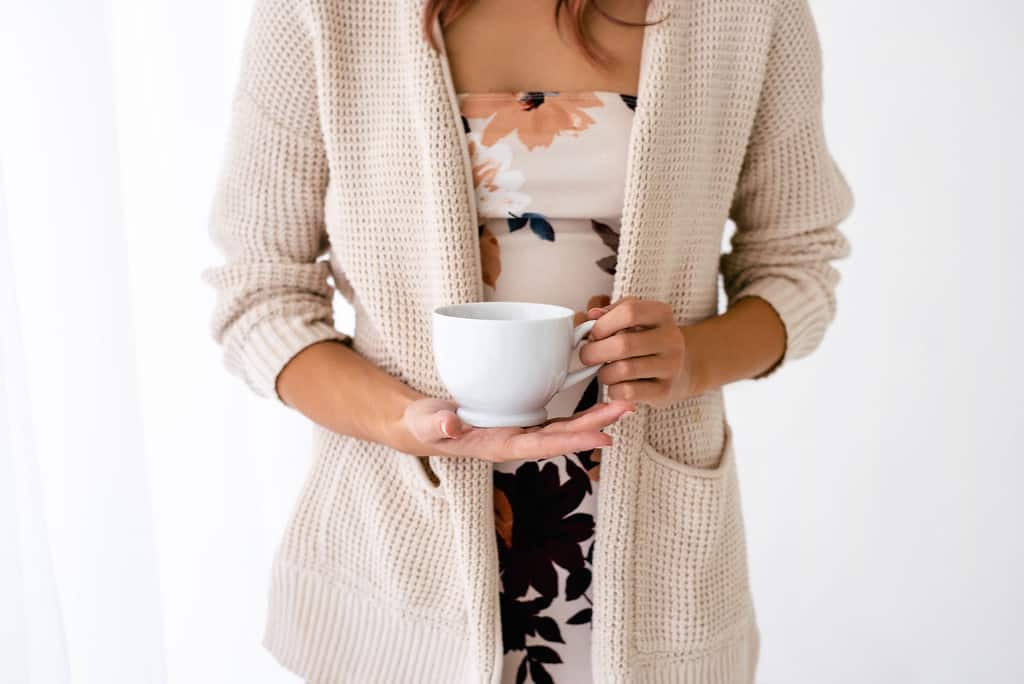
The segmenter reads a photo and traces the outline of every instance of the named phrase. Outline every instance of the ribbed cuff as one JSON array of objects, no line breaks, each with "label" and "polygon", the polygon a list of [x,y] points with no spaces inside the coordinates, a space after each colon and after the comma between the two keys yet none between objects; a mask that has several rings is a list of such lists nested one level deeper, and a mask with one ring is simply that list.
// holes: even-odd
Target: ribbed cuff
[{"label": "ribbed cuff", "polygon": [[786,336],[786,346],[784,354],[777,364],[759,377],[766,377],[788,362],[806,356],[819,345],[829,321],[827,306],[820,292],[786,278],[778,277],[765,277],[754,280],[741,290],[735,293],[731,299],[733,303],[744,297],[756,296],[761,298],[771,305],[782,321]]},{"label": "ribbed cuff", "polygon": [[288,362],[302,350],[315,343],[328,340],[336,340],[345,344],[351,344],[351,337],[337,330],[330,324],[321,320],[310,321],[305,316],[274,316],[262,320],[250,329],[244,347],[243,371],[248,384],[258,395],[273,398],[283,402],[276,389],[277,377]]}]

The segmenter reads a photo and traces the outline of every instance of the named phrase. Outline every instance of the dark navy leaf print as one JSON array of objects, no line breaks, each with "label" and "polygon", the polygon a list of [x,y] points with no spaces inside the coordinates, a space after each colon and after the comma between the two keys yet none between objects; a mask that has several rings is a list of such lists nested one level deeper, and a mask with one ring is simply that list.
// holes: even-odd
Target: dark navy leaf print
[{"label": "dark navy leaf print", "polygon": [[633,95],[625,94],[619,94],[623,102],[633,111],[636,109],[637,97]]},{"label": "dark navy leaf print", "polygon": [[535,660],[530,660],[529,668],[531,676],[536,684],[554,684],[553,680],[543,665],[543,664]]},{"label": "dark navy leaf print", "polygon": [[507,219],[510,232],[523,228],[528,223],[532,232],[542,239],[548,241],[555,241],[555,234],[553,228],[547,218],[542,214],[535,212],[525,212],[519,216],[510,213],[510,218]]},{"label": "dark navy leaf print", "polygon": [[560,656],[552,649],[548,647],[540,645],[527,647],[527,652],[532,659],[542,663],[558,663],[562,662]]},{"label": "dark navy leaf print", "polygon": [[570,624],[583,624],[591,622],[592,612],[592,608],[587,608],[578,612],[566,621]]},{"label": "dark navy leaf print", "polygon": [[530,226],[532,231],[541,238],[548,241],[555,241],[555,236],[554,231],[550,223],[546,218],[539,214],[535,214],[530,217]]},{"label": "dark navy leaf print", "polygon": [[[586,410],[597,404],[599,392],[598,379],[595,377],[590,380],[573,413],[578,413]],[[600,448],[574,452],[581,466],[588,474],[596,473],[600,462]],[[590,478],[596,479],[595,475],[591,474],[588,478],[588,489]],[[588,556],[587,561],[592,563],[592,557]],[[592,552],[593,542],[590,547]]]},{"label": "dark navy leaf print", "polygon": [[572,600],[577,598],[582,595],[590,587],[591,581],[591,571],[585,567],[582,566],[568,575],[566,586],[566,596],[567,600]]},{"label": "dark navy leaf print", "polygon": [[520,96],[519,101],[524,105],[522,110],[527,111],[532,110],[540,107],[545,101],[545,91],[527,91]]},{"label": "dark navy leaf print", "polygon": [[539,635],[548,641],[561,643],[565,643],[562,637],[556,621],[552,618],[548,617],[539,617],[536,623],[536,630]]},{"label": "dark navy leaf print", "polygon": [[527,658],[529,661],[529,666],[530,674],[536,684],[553,684],[554,681],[544,666],[544,664],[557,664],[563,662],[557,652],[550,648],[541,645],[527,647]]},{"label": "dark navy leaf print", "polygon": [[525,216],[516,216],[510,213],[510,217],[508,220],[509,231],[515,231],[523,227],[527,224],[528,220]]},{"label": "dark navy leaf print", "polygon": [[[567,458],[566,463],[567,474],[572,478],[579,478],[582,480],[586,480],[587,493],[589,494],[593,492],[587,473],[587,471],[573,460]],[[587,450],[584,452],[576,452],[578,456],[585,454],[589,455],[593,450]]]},{"label": "dark navy leaf print", "polygon": [[459,114],[462,122],[463,128],[464,133],[468,134],[471,130],[468,120],[466,116]]},{"label": "dark navy leaf print", "polygon": [[539,634],[539,624],[551,618],[539,615],[540,612],[549,608],[555,595],[540,596],[529,600],[517,600],[504,591],[500,593],[500,608],[502,616],[502,633],[505,652],[526,649],[525,636]]},{"label": "dark navy leaf print", "polygon": [[613,254],[599,259],[595,262],[601,269],[610,274],[614,275],[616,270],[617,262],[617,255],[619,247],[620,235],[607,224],[591,219],[591,226],[593,230],[601,239],[604,245],[612,250]]},{"label": "dark navy leaf print", "polygon": [[524,684],[526,677],[528,662],[529,662],[527,658],[523,658],[517,670],[516,679],[516,684]]}]

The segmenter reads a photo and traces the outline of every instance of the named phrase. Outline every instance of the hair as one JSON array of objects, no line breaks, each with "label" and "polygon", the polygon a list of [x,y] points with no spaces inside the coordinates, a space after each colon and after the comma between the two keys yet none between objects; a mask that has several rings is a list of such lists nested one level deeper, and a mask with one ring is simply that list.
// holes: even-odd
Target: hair
[{"label": "hair", "polygon": [[[602,8],[596,0],[554,0],[554,20],[557,28],[561,10],[564,8],[570,13],[573,38],[589,62],[604,67],[611,61],[610,53],[597,44],[590,30],[588,21],[592,12],[596,12],[614,23],[625,26],[643,27],[651,24],[644,22],[630,22],[611,15]],[[447,26],[471,4],[474,0],[426,0],[422,20],[422,31],[429,44],[438,53],[440,48],[433,36],[432,27],[434,20],[438,19],[442,27]],[[646,6],[652,0],[634,0]],[[659,23],[663,18],[652,23]]]}]

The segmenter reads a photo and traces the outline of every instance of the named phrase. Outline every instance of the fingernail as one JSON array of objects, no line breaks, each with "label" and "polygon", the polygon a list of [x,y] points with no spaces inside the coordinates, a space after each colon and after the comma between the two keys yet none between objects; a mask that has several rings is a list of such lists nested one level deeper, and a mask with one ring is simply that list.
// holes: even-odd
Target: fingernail
[{"label": "fingernail", "polygon": [[447,437],[451,438],[453,436],[452,435],[448,430],[445,422],[441,422],[441,430],[443,434]]}]

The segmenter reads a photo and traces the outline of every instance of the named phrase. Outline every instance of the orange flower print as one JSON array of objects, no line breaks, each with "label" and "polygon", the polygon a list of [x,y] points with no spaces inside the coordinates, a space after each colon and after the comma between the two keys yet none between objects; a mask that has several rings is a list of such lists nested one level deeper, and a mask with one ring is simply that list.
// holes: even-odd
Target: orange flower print
[{"label": "orange flower print", "polygon": [[529,149],[549,146],[555,137],[564,133],[578,134],[596,122],[583,108],[603,106],[603,101],[594,93],[550,93],[527,91],[528,92],[489,93],[485,96],[464,98],[461,103],[463,115],[470,118],[490,118],[483,130],[482,143],[488,146],[516,131],[520,141]]},{"label": "orange flower print", "polygon": [[496,287],[497,279],[501,271],[500,246],[498,239],[484,224],[479,224],[478,229],[482,276],[483,282],[492,288]]},{"label": "orange flower print", "polygon": [[602,448],[598,446],[591,455],[591,462],[598,464],[588,469],[588,476],[591,481],[599,481],[600,477],[600,464],[602,453]]},{"label": "orange flower print", "polygon": [[518,213],[528,206],[531,201],[529,195],[518,191],[525,181],[524,173],[511,168],[512,150],[508,145],[500,144],[488,147],[481,144],[478,132],[467,133],[467,145],[472,164],[473,182],[477,194],[478,210],[481,215],[508,215],[509,212]]},{"label": "orange flower print", "polygon": [[496,487],[493,491],[494,507],[494,511],[496,526],[496,531],[504,543],[506,548],[511,548],[512,544],[513,518],[513,510],[508,497],[502,489]]}]

